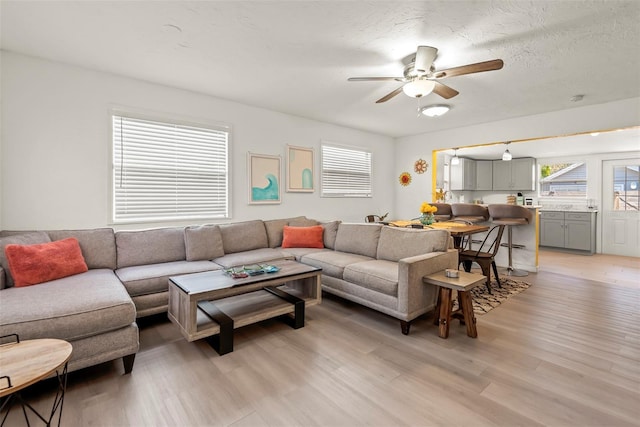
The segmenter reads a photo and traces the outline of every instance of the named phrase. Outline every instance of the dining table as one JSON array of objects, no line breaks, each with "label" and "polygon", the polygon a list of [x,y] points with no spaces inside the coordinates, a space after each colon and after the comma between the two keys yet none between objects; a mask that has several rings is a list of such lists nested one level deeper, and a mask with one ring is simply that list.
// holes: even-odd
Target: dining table
[{"label": "dining table", "polygon": [[465,242],[465,237],[470,236],[477,233],[481,233],[489,230],[490,226],[481,224],[471,224],[466,222],[450,221],[445,221],[435,222],[429,225],[424,225],[418,220],[397,220],[387,223],[391,226],[411,228],[437,229],[449,231],[454,241],[454,247],[460,251],[464,250]]}]

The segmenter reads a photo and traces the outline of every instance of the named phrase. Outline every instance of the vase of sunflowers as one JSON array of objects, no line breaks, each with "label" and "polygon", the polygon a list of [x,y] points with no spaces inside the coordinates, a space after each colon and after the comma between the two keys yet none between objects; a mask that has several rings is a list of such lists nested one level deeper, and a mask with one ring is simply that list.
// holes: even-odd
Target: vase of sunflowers
[{"label": "vase of sunflowers", "polygon": [[434,214],[437,210],[437,207],[433,206],[426,202],[421,203],[420,211],[421,215],[419,218],[420,222],[424,225],[431,225],[435,220]]}]

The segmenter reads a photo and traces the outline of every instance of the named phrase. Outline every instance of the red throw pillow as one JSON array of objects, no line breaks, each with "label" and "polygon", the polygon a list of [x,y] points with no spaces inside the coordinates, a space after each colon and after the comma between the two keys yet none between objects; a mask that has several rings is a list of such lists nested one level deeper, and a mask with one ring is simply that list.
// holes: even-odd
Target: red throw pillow
[{"label": "red throw pillow", "polygon": [[319,225],[315,226],[305,227],[298,227],[284,226],[282,248],[324,248],[323,237],[323,227]]},{"label": "red throw pillow", "polygon": [[11,274],[17,287],[33,285],[89,271],[83,257],[77,238],[68,238],[48,243],[28,245],[8,244],[5,248],[5,254],[8,261]]}]

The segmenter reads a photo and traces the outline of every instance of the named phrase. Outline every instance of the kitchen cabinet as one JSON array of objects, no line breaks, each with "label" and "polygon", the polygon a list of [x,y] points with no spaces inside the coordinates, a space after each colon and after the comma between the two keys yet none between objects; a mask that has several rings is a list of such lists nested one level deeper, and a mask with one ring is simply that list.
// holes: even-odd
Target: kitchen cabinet
[{"label": "kitchen cabinet", "polygon": [[450,189],[455,191],[466,190],[476,190],[476,161],[471,159],[461,158],[459,164],[450,166]]},{"label": "kitchen cabinet", "polygon": [[542,211],[540,217],[540,246],[544,246],[577,250],[588,251],[592,254],[595,253],[596,241],[596,212]]},{"label": "kitchen cabinet", "polygon": [[492,164],[493,190],[532,191],[535,191],[535,158],[518,158],[510,161],[494,160]]},{"label": "kitchen cabinet", "polygon": [[476,164],[476,181],[475,190],[493,190],[493,161],[489,160],[479,160],[475,162]]}]

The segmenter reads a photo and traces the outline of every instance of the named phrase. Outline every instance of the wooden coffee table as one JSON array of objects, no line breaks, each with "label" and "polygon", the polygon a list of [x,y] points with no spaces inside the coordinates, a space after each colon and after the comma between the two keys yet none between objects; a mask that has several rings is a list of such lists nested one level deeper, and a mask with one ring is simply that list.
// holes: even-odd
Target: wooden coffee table
[{"label": "wooden coffee table", "polygon": [[451,320],[454,314],[451,309],[452,303],[452,290],[458,291],[458,298],[459,308],[462,314],[467,331],[467,335],[473,338],[477,337],[476,321],[472,304],[472,298],[469,291],[475,287],[486,283],[486,277],[480,274],[458,271],[460,277],[456,278],[450,278],[445,276],[445,271],[443,270],[423,278],[423,283],[439,286],[439,293],[438,304],[436,308],[437,323],[439,326],[439,336],[442,338],[448,338]]},{"label": "wooden coffee table", "polygon": [[267,263],[281,268],[277,273],[268,273],[236,279],[229,276],[222,270],[177,276],[169,278],[169,300],[168,317],[178,327],[185,338],[190,341],[211,337],[210,342],[220,355],[233,351],[233,330],[237,328],[275,317],[286,315],[292,316],[292,327],[296,329],[304,326],[304,311],[306,306],[311,306],[321,302],[321,269],[292,261],[279,261]]},{"label": "wooden coffee table", "polygon": [[[49,426],[54,416],[58,411],[58,426],[60,423],[66,387],[67,363],[72,353],[72,347],[70,343],[57,339],[38,339],[21,341],[14,335],[19,342],[0,345],[0,398],[3,398],[0,412],[6,410],[2,422],[3,426],[13,405],[17,401],[21,406],[27,425],[30,425],[27,408],[44,423]],[[22,398],[20,391],[33,384],[55,373],[58,380],[58,389],[48,419],[39,413],[27,402]]]}]

